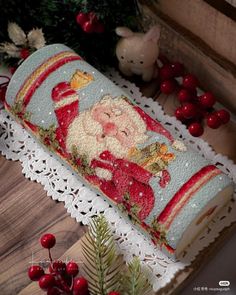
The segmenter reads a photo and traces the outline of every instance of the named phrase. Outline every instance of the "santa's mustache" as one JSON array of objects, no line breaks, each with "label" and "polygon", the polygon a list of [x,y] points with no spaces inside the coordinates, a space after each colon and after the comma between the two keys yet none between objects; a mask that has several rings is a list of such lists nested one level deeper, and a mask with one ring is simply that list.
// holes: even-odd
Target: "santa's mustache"
[{"label": "santa's mustache", "polygon": [[71,125],[68,131],[67,148],[71,151],[74,145],[76,146],[79,154],[84,155],[85,154],[90,162],[94,159],[99,157],[99,156],[103,151],[108,150],[115,156],[118,158],[122,158],[128,154],[129,149],[121,145],[121,144],[115,137],[109,136],[104,134],[103,129],[101,124],[92,118],[90,110],[80,114]]}]

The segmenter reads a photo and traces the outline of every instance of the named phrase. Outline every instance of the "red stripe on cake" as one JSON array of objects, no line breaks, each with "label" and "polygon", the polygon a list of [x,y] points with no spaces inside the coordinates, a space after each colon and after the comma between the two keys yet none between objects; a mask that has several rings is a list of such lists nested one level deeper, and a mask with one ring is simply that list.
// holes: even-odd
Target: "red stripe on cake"
[{"label": "red stripe on cake", "polygon": [[24,97],[24,104],[23,102],[24,107],[26,107],[30,101],[30,100],[32,96],[36,90],[46,79],[50,74],[66,63],[82,59],[78,56],[68,56],[70,57],[66,57],[59,60],[52,65],[47,68],[42,74],[38,76],[29,89]]},{"label": "red stripe on cake", "polygon": [[56,59],[65,52],[60,52],[56,54],[52,57],[50,57],[41,64],[30,74],[24,82],[19,89],[17,94],[16,97],[17,99],[19,95],[22,91],[29,79],[42,65],[46,64],[52,60],[52,59]]},{"label": "red stripe on cake", "polygon": [[[221,172],[216,166],[212,165],[209,165],[204,167],[191,177],[179,190],[168,203],[157,219],[158,222],[165,225],[166,230],[167,229],[176,216],[191,197],[207,182],[212,178],[221,173]],[[186,195],[195,184],[196,188],[184,199]],[[172,213],[172,219],[168,221],[169,218],[169,217]],[[165,224],[167,220],[168,224]]]}]

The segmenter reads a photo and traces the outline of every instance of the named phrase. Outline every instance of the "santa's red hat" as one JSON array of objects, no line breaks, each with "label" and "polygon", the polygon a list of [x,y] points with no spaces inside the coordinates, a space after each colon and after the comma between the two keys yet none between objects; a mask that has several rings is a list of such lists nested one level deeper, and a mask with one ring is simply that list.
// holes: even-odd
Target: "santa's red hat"
[{"label": "santa's red hat", "polygon": [[134,107],[139,114],[145,122],[148,130],[158,133],[167,138],[170,142],[173,148],[180,151],[186,151],[186,147],[183,142],[179,140],[175,140],[172,135],[167,129],[162,126],[162,124],[157,121],[153,119],[143,111],[140,107],[136,106]]}]

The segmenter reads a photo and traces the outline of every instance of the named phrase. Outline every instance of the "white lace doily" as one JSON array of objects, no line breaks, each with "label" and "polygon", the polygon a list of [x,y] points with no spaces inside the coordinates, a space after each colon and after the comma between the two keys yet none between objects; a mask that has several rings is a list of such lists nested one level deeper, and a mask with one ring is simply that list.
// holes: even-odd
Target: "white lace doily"
[{"label": "white lace doily", "polygon": [[[19,125],[3,110],[0,110],[0,151],[7,159],[18,160],[21,162],[23,168],[22,173],[28,178],[42,184],[48,196],[51,196],[53,200],[63,201],[67,210],[76,221],[84,224],[88,224],[91,217],[100,213],[104,213],[111,226],[116,239],[119,251],[123,254],[126,261],[129,261],[133,255],[139,256],[144,268],[148,271],[148,275],[154,291],[157,291],[168,284],[178,271],[184,268],[191,263],[199,251],[213,242],[223,228],[229,225],[236,220],[236,202],[232,202],[215,218],[198,238],[191,247],[186,250],[184,258],[180,261],[174,262],[168,258],[159,250],[144,236],[128,222],[123,219],[119,214],[116,209],[112,207],[104,200],[82,184],[67,168],[46,151]],[[160,105],[149,98],[143,97],[138,88],[133,84],[121,78],[117,72],[111,71],[106,75],[123,89],[149,114],[154,118],[159,120],[164,125],[173,133],[192,148],[200,153],[205,157],[209,159],[227,174],[236,182],[236,165],[225,156],[215,153],[209,145],[201,139],[196,140],[190,136],[185,126],[183,125],[173,117],[165,115]]]}]

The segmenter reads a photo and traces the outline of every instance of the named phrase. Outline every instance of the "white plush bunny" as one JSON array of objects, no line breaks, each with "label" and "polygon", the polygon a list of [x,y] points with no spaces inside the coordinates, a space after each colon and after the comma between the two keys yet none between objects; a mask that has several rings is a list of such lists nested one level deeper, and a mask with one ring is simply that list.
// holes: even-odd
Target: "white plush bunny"
[{"label": "white plush bunny", "polygon": [[144,81],[149,81],[153,78],[157,76],[157,69],[156,62],[159,54],[159,50],[158,41],[160,37],[160,26],[154,26],[146,33],[136,33],[132,32],[129,28],[125,27],[116,27],[116,34],[122,37],[118,42],[116,48],[116,55],[119,61],[119,66],[120,70],[123,74],[127,76],[132,76],[133,74],[140,75]]}]

